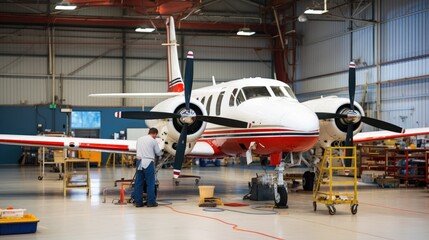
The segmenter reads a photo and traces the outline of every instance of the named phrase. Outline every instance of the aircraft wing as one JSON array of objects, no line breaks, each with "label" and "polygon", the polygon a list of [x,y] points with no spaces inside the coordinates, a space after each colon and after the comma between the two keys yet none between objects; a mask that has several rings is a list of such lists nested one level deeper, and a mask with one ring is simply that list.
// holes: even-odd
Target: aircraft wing
[{"label": "aircraft wing", "polygon": [[108,152],[129,153],[136,153],[136,141],[132,140],[122,140],[106,139],[84,138],[60,137],[39,136],[23,135],[12,135],[0,134],[0,144],[14,145],[27,146],[40,146],[58,148],[64,148],[82,150],[87,150]]},{"label": "aircraft wing", "polygon": [[353,142],[356,143],[372,141],[383,140],[398,138],[413,136],[424,135],[429,135],[429,128],[413,128],[411,129],[406,129],[404,133],[399,133],[388,131],[379,131],[363,132],[359,133],[354,136],[353,137]]},{"label": "aircraft wing", "polygon": [[167,92],[163,93],[106,93],[94,94],[90,94],[89,97],[100,97],[119,98],[167,98],[177,96],[182,94],[184,93],[174,92]]}]

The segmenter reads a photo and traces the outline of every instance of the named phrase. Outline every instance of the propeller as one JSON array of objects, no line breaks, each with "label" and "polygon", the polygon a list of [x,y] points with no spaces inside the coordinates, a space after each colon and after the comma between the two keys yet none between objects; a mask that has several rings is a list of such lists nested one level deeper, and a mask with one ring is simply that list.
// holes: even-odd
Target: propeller
[{"label": "propeller", "polygon": [[355,110],[354,103],[356,84],[356,73],[355,68],[356,66],[354,62],[350,62],[349,67],[349,90],[350,110],[345,114],[334,113],[320,112],[315,112],[319,119],[332,119],[330,118],[339,119],[343,119],[347,124],[347,132],[345,142],[345,146],[353,146],[353,136],[354,124],[360,121],[372,126],[382,129],[400,133],[403,133],[405,129],[390,123],[380,120],[368,117],[362,116],[359,111]]},{"label": "propeller", "polygon": [[161,119],[170,118],[179,119],[183,126],[182,127],[179,139],[176,148],[176,153],[173,172],[175,179],[179,177],[182,165],[184,160],[187,141],[188,126],[196,121],[203,121],[225,126],[237,128],[247,128],[249,123],[233,119],[212,116],[198,115],[190,107],[190,101],[192,89],[193,75],[193,51],[188,51],[185,71],[185,79],[184,77],[185,85],[184,93],[185,101],[185,110],[179,113],[163,112],[155,112],[151,111],[147,112],[143,111],[130,111],[116,112],[115,116],[119,118],[138,119]]}]

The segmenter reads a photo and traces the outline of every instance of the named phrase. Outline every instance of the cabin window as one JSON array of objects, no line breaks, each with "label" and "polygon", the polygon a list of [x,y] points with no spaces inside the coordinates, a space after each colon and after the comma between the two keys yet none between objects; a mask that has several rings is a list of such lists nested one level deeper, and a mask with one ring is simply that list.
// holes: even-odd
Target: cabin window
[{"label": "cabin window", "polygon": [[207,115],[210,115],[210,108],[212,99],[212,95],[211,94],[209,98],[208,98],[206,107]]},{"label": "cabin window", "polygon": [[204,106],[205,98],[204,96],[201,100],[201,102]]},{"label": "cabin window", "polygon": [[221,111],[221,105],[223,97],[225,93],[225,91],[222,91],[219,95],[217,99],[216,106],[216,115],[220,115]]},{"label": "cabin window", "polygon": [[236,100],[237,106],[239,105],[246,100],[242,91],[243,90],[239,90],[238,94],[237,95]]},{"label": "cabin window", "polygon": [[230,107],[234,106],[234,102],[235,96],[237,92],[238,89],[234,89],[231,94],[229,102],[229,105]]},{"label": "cabin window", "polygon": [[265,86],[257,86],[253,87],[244,87],[242,90],[247,100],[254,98],[265,97],[271,97],[271,95],[268,90]]},{"label": "cabin window", "polygon": [[279,97],[283,97],[286,96],[284,92],[282,90],[280,86],[271,86],[271,88],[275,96]]}]

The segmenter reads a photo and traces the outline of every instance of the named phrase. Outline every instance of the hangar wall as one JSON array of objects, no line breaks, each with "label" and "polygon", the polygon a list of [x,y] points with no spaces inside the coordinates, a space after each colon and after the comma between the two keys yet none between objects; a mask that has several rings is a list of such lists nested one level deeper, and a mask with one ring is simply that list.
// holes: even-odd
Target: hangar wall
[{"label": "hangar wall", "polygon": [[[153,106],[160,100],[151,98],[143,102],[137,99],[127,99],[123,105],[122,99],[92,99],[87,96],[91,93],[122,92],[163,92],[167,91],[166,74],[166,49],[161,44],[166,42],[165,32],[149,34],[136,33],[131,30],[59,27],[55,28],[5,26],[0,29],[0,60],[0,105],[23,104],[31,105],[53,103],[52,95],[56,96],[56,103],[74,106],[143,106]],[[270,49],[271,39],[266,37],[252,38],[224,36],[210,36],[206,34],[182,33],[177,29],[180,61],[183,67],[187,51],[192,50],[195,56],[194,81],[194,88],[210,85],[213,74],[219,82],[253,76],[269,77],[273,75]]]},{"label": "hangar wall", "polygon": [[[348,64],[351,59],[355,60],[357,64],[357,87],[355,100],[365,105],[366,114],[407,128],[424,127],[429,126],[429,111],[427,107],[429,103],[429,43],[429,2],[422,0],[411,1],[403,0],[376,0],[352,18],[372,20],[376,19],[377,23],[367,23],[360,21],[337,20],[331,21],[314,20],[306,22],[297,23],[299,44],[297,48],[297,77],[294,83],[294,88],[300,100],[306,100],[315,98],[321,95],[336,95],[348,98]],[[350,9],[334,9],[329,13],[351,17]],[[312,1],[304,1],[299,3],[298,12],[303,12]],[[363,130],[375,130],[366,125]],[[377,86],[380,86],[380,94],[377,94]]]}]

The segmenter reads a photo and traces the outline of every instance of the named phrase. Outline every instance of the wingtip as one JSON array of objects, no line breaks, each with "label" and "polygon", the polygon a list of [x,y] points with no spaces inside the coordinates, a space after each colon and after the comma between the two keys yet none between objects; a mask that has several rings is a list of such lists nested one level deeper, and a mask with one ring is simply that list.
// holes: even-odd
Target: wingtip
[{"label": "wingtip", "polygon": [[117,118],[121,118],[121,112],[115,112],[115,117]]}]

